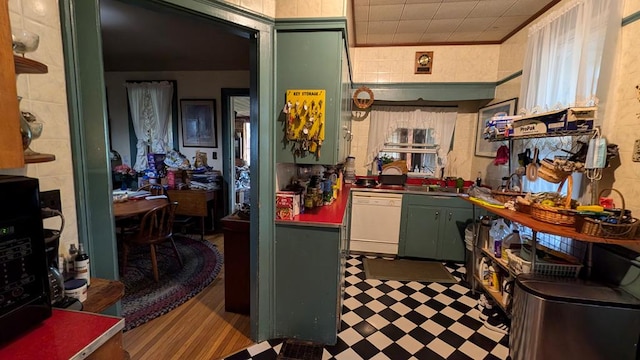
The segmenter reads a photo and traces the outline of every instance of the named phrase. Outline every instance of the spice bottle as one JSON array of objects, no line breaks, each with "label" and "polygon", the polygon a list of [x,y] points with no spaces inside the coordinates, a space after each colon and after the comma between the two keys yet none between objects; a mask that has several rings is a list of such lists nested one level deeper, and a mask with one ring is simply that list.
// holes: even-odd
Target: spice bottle
[{"label": "spice bottle", "polygon": [[481,172],[479,171],[477,175],[476,182],[476,186],[481,186],[482,181],[481,176]]},{"label": "spice bottle", "polygon": [[69,249],[68,251],[69,255],[66,262],[67,268],[67,272],[70,276],[74,276],[74,271],[75,271],[74,267],[75,257],[77,256],[78,250],[75,244],[74,243],[70,244]]},{"label": "spice bottle", "polygon": [[87,286],[90,286],[90,264],[89,257],[85,252],[83,244],[79,242],[79,247],[78,254],[75,258],[75,264],[74,264],[76,275],[75,274],[76,279],[85,279],[87,282]]}]

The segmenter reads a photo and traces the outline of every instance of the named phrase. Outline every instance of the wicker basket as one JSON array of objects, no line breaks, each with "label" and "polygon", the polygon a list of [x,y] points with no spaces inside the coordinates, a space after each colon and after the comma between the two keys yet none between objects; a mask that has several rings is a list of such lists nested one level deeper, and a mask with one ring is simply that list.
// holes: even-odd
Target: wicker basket
[{"label": "wicker basket", "polygon": [[[534,203],[531,206],[531,216],[535,219],[545,222],[563,226],[574,226],[576,219],[574,212],[567,211],[571,206],[571,198],[573,181],[570,175],[567,178],[567,194],[564,206],[562,207],[555,207]],[[559,193],[563,187],[564,181],[559,184],[558,193]]]},{"label": "wicker basket", "polygon": [[[581,233],[598,237],[616,239],[630,239],[635,237],[638,226],[640,222],[637,218],[632,218],[632,222],[629,224],[614,224],[606,223],[583,216],[578,216],[575,226],[576,230]],[[610,189],[603,189],[600,193],[598,197],[599,198],[603,195],[605,191],[610,190],[616,192],[620,197],[622,201],[622,207],[619,222],[625,214],[625,201],[623,195],[617,190],[612,188]]]},{"label": "wicker basket", "polygon": [[521,212],[527,214],[531,214],[532,210],[532,206],[531,205],[527,205],[520,203],[516,202],[516,203],[515,207],[517,212]]},{"label": "wicker basket", "polygon": [[552,160],[548,159],[544,159],[541,161],[541,165],[538,171],[538,176],[544,180],[553,183],[561,183],[572,173],[566,172],[556,168]]},{"label": "wicker basket", "polygon": [[515,201],[516,197],[519,196],[523,196],[523,193],[519,192],[502,191],[496,190],[492,190],[491,193],[493,198],[502,203],[505,203],[509,201]]}]

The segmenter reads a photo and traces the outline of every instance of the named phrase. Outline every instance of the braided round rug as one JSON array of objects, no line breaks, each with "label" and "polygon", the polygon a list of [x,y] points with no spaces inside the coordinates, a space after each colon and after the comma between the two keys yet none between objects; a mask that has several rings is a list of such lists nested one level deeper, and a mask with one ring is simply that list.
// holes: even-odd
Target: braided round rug
[{"label": "braided round rug", "polygon": [[125,319],[125,331],[130,330],[166,313],[174,309],[196,295],[216,279],[222,267],[223,257],[214,245],[207,241],[194,240],[184,236],[174,235],[174,240],[185,265],[181,268],[169,242],[164,243],[157,246],[157,257],[159,273],[159,283],[154,281],[153,276],[149,246],[131,246],[126,272],[120,276],[125,286],[125,293],[122,301],[123,315]]}]

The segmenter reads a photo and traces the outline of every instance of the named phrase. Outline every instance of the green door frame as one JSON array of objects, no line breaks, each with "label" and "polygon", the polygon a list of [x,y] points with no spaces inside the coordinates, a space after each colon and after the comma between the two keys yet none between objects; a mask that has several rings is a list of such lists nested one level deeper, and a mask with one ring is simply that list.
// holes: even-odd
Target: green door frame
[{"label": "green door frame", "polygon": [[[223,139],[222,144],[223,154],[227,154],[223,158],[223,176],[225,183],[225,191],[227,195],[225,206],[225,213],[231,213],[234,211],[233,206],[235,202],[235,194],[233,193],[235,177],[235,162],[228,154],[235,154],[234,144],[233,140],[235,137],[234,124],[231,120],[231,108],[232,110],[231,97],[250,96],[250,89],[244,88],[221,88],[221,94],[222,134]],[[250,119],[251,127],[255,126],[255,120]]]},{"label": "green door frame", "polygon": [[[86,244],[92,259],[91,269],[96,276],[112,279],[119,279],[112,205],[108,134],[100,27],[99,0],[59,0],[60,9],[72,146],[79,239]],[[252,208],[260,210],[251,212],[251,237],[250,246],[251,276],[251,338],[258,342],[273,337],[274,286],[273,282],[274,254],[274,214],[275,160],[274,156],[275,130],[273,116],[275,107],[273,93],[274,86],[273,59],[274,23],[273,19],[252,14],[223,3],[194,0],[129,0],[125,2],[170,11],[176,11],[208,19],[227,26],[232,31],[251,39],[251,79],[250,83],[251,117],[256,119],[257,126],[251,127],[251,183],[258,185],[251,188]],[[119,306],[110,312],[119,315],[121,311]]]}]

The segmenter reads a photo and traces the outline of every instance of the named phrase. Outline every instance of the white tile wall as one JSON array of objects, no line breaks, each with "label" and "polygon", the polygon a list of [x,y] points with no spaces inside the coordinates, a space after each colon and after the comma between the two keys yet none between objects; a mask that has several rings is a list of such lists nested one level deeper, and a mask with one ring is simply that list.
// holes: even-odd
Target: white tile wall
[{"label": "white tile wall", "polygon": [[[27,165],[22,169],[2,170],[3,174],[23,175],[39,178],[41,191],[60,189],[65,225],[61,238],[60,250],[66,250],[69,244],[77,242],[77,224],[75,206],[74,183],[70,145],[69,124],[61,37],[58,4],[57,0],[9,0],[11,26],[25,29],[40,35],[39,48],[34,52],[25,56],[44,63],[50,68],[48,74],[26,75],[19,75],[17,81],[18,95],[22,96],[21,110],[32,112],[44,125],[42,136],[31,143],[31,148],[36,151],[55,154],[57,158],[55,162]],[[54,229],[59,227],[59,220],[55,218],[45,221],[45,227]]]}]

